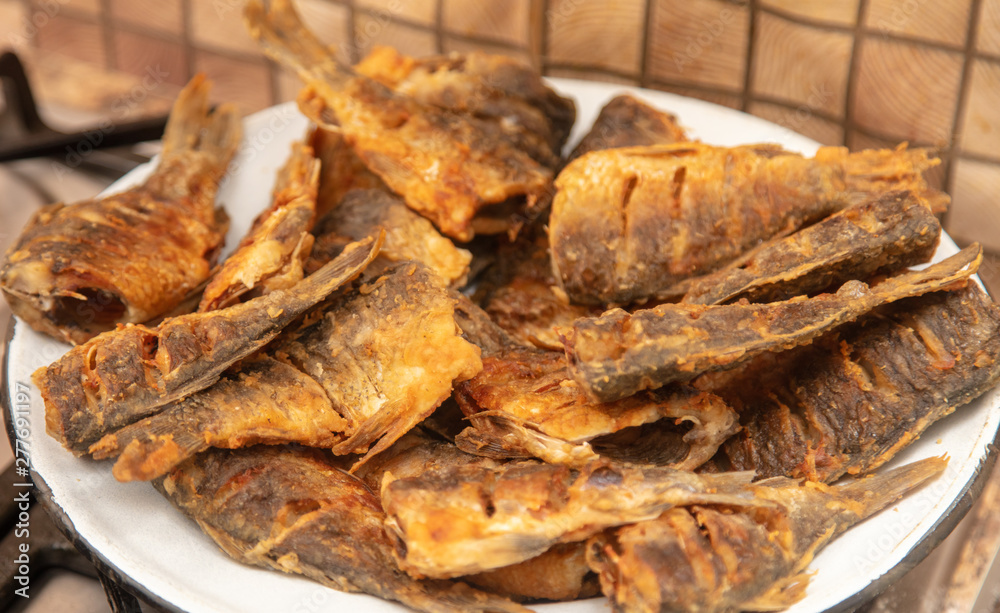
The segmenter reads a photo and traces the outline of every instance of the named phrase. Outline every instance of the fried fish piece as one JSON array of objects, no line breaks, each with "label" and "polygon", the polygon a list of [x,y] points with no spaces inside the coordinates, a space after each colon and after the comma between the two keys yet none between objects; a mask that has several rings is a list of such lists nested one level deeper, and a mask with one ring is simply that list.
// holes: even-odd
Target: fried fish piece
[{"label": "fried fish piece", "polygon": [[402,262],[388,269],[384,275],[354,292],[338,297],[328,304],[324,316],[281,347],[283,358],[320,382],[337,409],[348,421],[348,438],[332,447],[335,454],[366,454],[355,464],[354,469],[385,449],[427,416],[451,394],[453,384],[474,376],[482,367],[479,348],[462,338],[455,317],[455,300],[445,287],[442,279],[419,262]]},{"label": "fried fish piece", "polygon": [[393,546],[383,530],[383,515],[378,498],[359,479],[346,473],[338,462],[317,450],[259,446],[234,451],[214,450],[196,456],[155,484],[159,491],[191,519],[226,553],[242,563],[305,576],[336,590],[370,594],[430,613],[528,613],[527,609],[500,596],[488,594],[459,582],[414,580],[399,569],[392,556]]},{"label": "fried fish piece", "polygon": [[453,381],[469,377],[481,368],[478,349],[459,336],[453,314],[453,302],[438,278],[418,263],[403,263],[370,284],[332,299],[318,318],[267,348],[268,353],[231,370],[215,385],[162,409],[159,413],[104,437],[89,449],[99,460],[121,454],[114,468],[115,477],[122,481],[152,479],[208,446],[234,448],[256,443],[280,444],[288,442],[332,448],[337,455],[368,453],[354,464],[356,468],[389,446],[431,413],[450,394]]},{"label": "fried fish piece", "polygon": [[848,281],[835,294],[822,294],[812,298],[801,296],[786,301],[764,304],[699,305],[665,304],[631,313],[616,308],[597,318],[576,320],[565,341],[571,376],[593,397],[606,402],[628,397],[644,389],[653,389],[675,381],[687,381],[704,372],[735,367],[766,351],[779,351],[805,344],[839,325],[853,320],[878,306],[921,294],[953,288],[975,273],[982,259],[982,248],[976,244],[947,259],[922,270],[907,272],[870,287],[861,281]]},{"label": "fried fish piece", "polygon": [[339,204],[347,193],[354,189],[375,189],[390,190],[383,181],[368,169],[347,142],[340,130],[328,130],[318,126],[310,133],[309,142],[321,164],[317,198],[317,218],[321,219]]},{"label": "fried fish piece", "polygon": [[719,304],[745,298],[752,302],[780,301],[798,295],[811,293],[853,279],[864,279],[930,260],[939,242],[941,225],[930,209],[910,192],[896,191],[836,213],[815,224],[790,235],[773,240],[754,250],[752,255],[709,275],[689,280],[682,302],[693,304]]},{"label": "fried fish piece", "polygon": [[[313,242],[311,231],[316,217],[316,201],[320,162],[315,158],[312,148],[302,143],[292,145],[292,155],[278,175],[272,205],[255,219],[253,225],[234,252],[224,263],[205,289],[198,310],[202,313],[234,304],[243,298],[266,294],[277,289],[288,289],[304,277],[303,264],[311,250]],[[375,232],[369,232],[356,241],[371,235]]]},{"label": "fried fish piece", "polygon": [[631,467],[597,459],[578,470],[567,467],[527,462],[507,463],[494,470],[484,466],[461,466],[405,479],[394,479],[387,473],[382,482],[382,504],[387,516],[385,530],[396,542],[400,566],[412,575],[442,578],[471,574],[515,564],[542,554],[556,544],[580,541],[611,527],[655,518],[672,506],[698,504],[754,503],[734,493],[752,478],[752,473],[705,475],[659,467]]},{"label": "fried fish piece", "polygon": [[[469,251],[459,248],[449,239],[441,235],[430,222],[408,208],[402,200],[384,190],[371,189],[367,190],[352,190],[345,195],[339,205],[327,214],[315,228],[321,245],[329,246],[367,236],[381,228],[386,231],[386,239],[378,258],[369,273],[396,262],[413,260],[422,262],[451,286],[458,287],[465,285],[472,256]],[[320,253],[313,260],[321,264],[327,253]]]},{"label": "fried fish piece", "polygon": [[591,571],[587,563],[585,542],[557,544],[541,555],[513,565],[463,577],[464,581],[517,601],[540,600],[565,601],[600,595],[600,586],[596,574]]},{"label": "fried fish piece", "polygon": [[962,289],[925,295],[883,308],[811,344],[780,355],[745,373],[734,372],[730,381],[712,387],[740,410],[743,430],[723,445],[719,459],[736,469],[754,469],[760,477],[787,476],[830,482],[845,474],[863,474],[875,469],[920,436],[929,425],[993,387],[1000,377],[1000,309],[978,285],[971,283]]},{"label": "fried fish piece", "polygon": [[677,122],[676,116],[659,110],[648,104],[628,94],[621,94],[611,99],[601,110],[590,130],[575,147],[567,159],[567,164],[588,152],[616,148],[668,144],[691,141],[685,131]]},{"label": "fried fish piece", "polygon": [[215,208],[215,194],[241,138],[239,114],[232,105],[223,105],[210,113],[208,103],[210,84],[199,74],[179,93],[165,131],[159,165],[144,183],[117,194],[68,205],[58,203],[40,209],[8,250],[0,271],[0,287],[13,312],[35,329],[76,345],[122,323],[143,323],[171,311],[208,278],[224,241],[229,220],[221,208]]},{"label": "fried fish piece", "polygon": [[792,605],[803,597],[811,574],[805,570],[817,552],[842,533],[938,475],[947,466],[947,458],[930,457],[882,474],[831,487],[783,478],[769,479],[748,488],[754,498],[774,502],[774,507],[746,509],[737,507],[696,505],[671,509],[655,520],[631,525],[598,535],[588,542],[587,557],[592,569],[599,573],[602,590],[610,599],[614,612],[653,613],[676,611],[720,612],[750,610],[777,611]]},{"label": "fried fish piece", "polygon": [[754,145],[726,148],[694,143],[677,144],[595,151],[576,159],[558,175],[549,226],[554,274],[571,301],[583,304],[623,304],[653,297],[687,277],[707,274],[731,261],[762,240],[818,220],[830,214],[889,191],[907,188],[937,211],[949,201],[946,195],[928,186],[922,173],[940,162],[921,149],[871,150],[852,153],[841,147],[822,147],[811,160],[771,145]]},{"label": "fried fish piece", "polygon": [[370,78],[356,74],[337,64],[326,48],[306,29],[288,0],[273,0],[268,11],[256,0],[246,4],[245,17],[251,34],[275,60],[296,70],[308,85],[298,98],[301,111],[323,127],[339,127],[367,167],[403,198],[408,206],[434,222],[445,235],[467,242],[474,236],[473,221],[478,212],[493,205],[503,207],[505,203],[517,202],[520,209],[530,208],[549,194],[553,172],[511,142],[499,120],[460,114],[425,105],[398,93]]},{"label": "fried fish piece", "polygon": [[259,350],[278,335],[282,329],[325,298],[336,288],[358,276],[377,253],[381,243],[380,235],[353,244],[336,260],[290,289],[275,291],[267,295],[217,311],[180,316],[165,321],[155,328],[131,325],[104,333],[72,349],[51,365],[37,369],[31,377],[44,399],[47,432],[76,454],[83,455],[93,443],[106,434],[148,416],[161,407],[209,386],[233,363]]},{"label": "fried fish piece", "polygon": [[471,453],[496,457],[537,457],[549,463],[580,465],[597,457],[589,442],[598,437],[662,420],[690,428],[675,444],[676,468],[692,471],[713,456],[720,445],[738,429],[738,416],[720,397],[685,386],[673,386],[607,403],[595,402],[569,375],[565,358],[562,354],[521,348],[513,348],[483,358],[483,371],[456,387],[455,397],[472,424],[455,439],[459,447]]},{"label": "fried fish piece", "polygon": [[559,153],[567,140],[576,118],[575,103],[547,86],[538,71],[514,58],[475,51],[420,58],[404,56],[392,47],[377,46],[354,68],[358,73],[371,77],[396,91],[423,104],[479,117],[486,117],[499,121],[510,138],[542,164],[554,168],[559,162]]}]

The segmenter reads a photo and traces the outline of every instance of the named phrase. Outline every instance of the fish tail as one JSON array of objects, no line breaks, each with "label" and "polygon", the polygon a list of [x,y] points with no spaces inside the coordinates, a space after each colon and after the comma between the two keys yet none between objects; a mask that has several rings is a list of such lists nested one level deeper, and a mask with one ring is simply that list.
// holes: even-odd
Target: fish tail
[{"label": "fish tail", "polygon": [[983,251],[980,243],[973,243],[955,254],[939,262],[922,269],[903,273],[874,286],[874,290],[891,293],[901,290],[899,297],[909,297],[922,295],[929,292],[947,290],[962,286],[963,282],[976,273],[982,263]]},{"label": "fish tail", "polygon": [[859,514],[859,519],[864,519],[876,513],[896,501],[909,492],[942,473],[948,464],[948,456],[938,456],[924,459],[882,473],[869,476],[844,485],[835,486],[833,489],[837,497],[851,500],[861,503],[863,511]]},{"label": "fish tail", "polygon": [[304,24],[290,0],[272,0],[268,9],[261,0],[251,0],[244,8],[244,20],[251,37],[257,41],[269,57],[295,71],[308,83],[322,84],[335,90],[342,89],[352,71],[335,60],[329,48],[322,44]]},{"label": "fish tail", "polygon": [[306,198],[312,201],[314,210],[319,180],[320,169],[321,165],[320,160],[316,158],[313,147],[301,142],[295,142],[292,147],[292,153],[287,162],[279,172],[274,190],[274,204],[272,208],[276,209],[300,198]]},{"label": "fish tail", "polygon": [[925,148],[911,149],[904,143],[895,149],[874,149],[848,153],[846,163],[846,182],[853,199],[860,202],[893,190],[908,190],[923,201],[935,213],[944,212],[950,203],[950,197],[941,191],[929,186],[924,176],[924,172],[940,164],[941,160],[930,150]]},{"label": "fish tail", "polygon": [[241,139],[241,122],[235,106],[228,104],[221,105],[213,111],[209,107],[209,92],[212,84],[200,73],[193,77],[180,93],[174,105],[163,136],[163,148],[161,156],[162,161],[192,152],[203,152],[218,169],[221,176],[235,152]]},{"label": "fish tail", "polygon": [[[273,305],[280,305],[286,316],[296,316],[329,295],[334,289],[357,278],[378,254],[384,241],[385,231],[380,229],[378,234],[349,244],[339,256],[288,290],[278,290],[267,295]],[[353,276],[344,277],[353,270]],[[276,306],[269,306],[266,308],[279,308]]]},{"label": "fish tail", "polygon": [[204,438],[184,429],[183,422],[179,420],[168,410],[135,423],[105,436],[88,449],[94,458],[100,460],[118,456],[112,471],[118,482],[147,481],[164,475],[185,460],[208,448],[209,444]]}]

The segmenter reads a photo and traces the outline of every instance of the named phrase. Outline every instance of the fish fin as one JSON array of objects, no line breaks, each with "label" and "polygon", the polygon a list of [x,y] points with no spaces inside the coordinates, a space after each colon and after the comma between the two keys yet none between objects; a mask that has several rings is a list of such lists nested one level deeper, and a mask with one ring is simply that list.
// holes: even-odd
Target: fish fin
[{"label": "fish fin", "polygon": [[469,453],[499,459],[535,457],[552,464],[580,466],[598,458],[589,443],[575,443],[547,435],[540,431],[532,424],[523,421],[501,411],[479,412],[469,418],[474,425],[464,430],[456,438],[456,443],[460,449]]},{"label": "fish fin", "polygon": [[909,492],[941,474],[948,464],[947,454],[923,459],[891,470],[861,478],[849,483],[833,486],[833,490],[836,496],[862,503],[863,510],[860,515],[859,520],[868,517],[891,504]]},{"label": "fish fin", "polygon": [[364,420],[350,437],[333,447],[333,452],[338,455],[358,453],[367,448],[366,454],[351,467],[350,472],[353,473],[370,459],[387,448],[433,412],[438,406],[437,404],[422,412],[414,412],[409,404],[402,402],[393,402],[381,407],[377,413]]},{"label": "fish fin", "polygon": [[195,75],[179,95],[174,105],[163,136],[162,160],[191,151],[198,151],[206,153],[224,169],[235,152],[242,137],[242,129],[239,114],[235,106],[228,104],[221,105],[212,112],[209,107],[209,92],[211,85],[202,72]]},{"label": "fish fin", "polygon": [[[911,149],[904,143],[895,149],[873,149],[848,153],[845,162],[847,191],[852,203],[860,202],[887,191],[906,189],[922,200],[934,213],[941,213],[948,209],[950,198],[947,194],[928,185],[923,172],[940,164],[941,160],[930,149],[918,148]],[[823,148],[817,154],[817,158],[824,154],[824,149],[833,151],[839,148]]]},{"label": "fish fin", "polygon": [[811,577],[814,572],[802,572],[795,575],[780,579],[773,584],[764,592],[748,602],[740,603],[741,610],[750,611],[782,611],[804,598]]},{"label": "fish fin", "polygon": [[272,0],[267,9],[260,0],[250,0],[244,8],[244,21],[250,35],[272,59],[296,71],[304,81],[322,87],[340,89],[352,74],[352,70],[338,62],[327,47],[320,42],[304,24],[290,0]]}]

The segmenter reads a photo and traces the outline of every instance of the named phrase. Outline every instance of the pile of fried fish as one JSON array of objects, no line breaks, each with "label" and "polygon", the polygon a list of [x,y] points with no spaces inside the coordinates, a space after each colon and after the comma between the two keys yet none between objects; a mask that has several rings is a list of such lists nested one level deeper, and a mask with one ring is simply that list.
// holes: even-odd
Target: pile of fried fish
[{"label": "pile of fried fish", "polygon": [[238,115],[228,104],[210,110],[207,81],[196,76],[176,101],[157,169],[144,183],[113,196],[39,211],[6,255],[0,281],[13,311],[34,328],[75,344],[63,357],[33,374],[45,404],[47,431],[75,455],[114,460],[113,475],[121,481],[148,480],[232,557],[246,563],[304,575],[333,588],[372,594],[423,611],[525,611],[524,603],[605,595],[617,612],[781,610],[804,597],[813,555],[832,539],[942,472],[947,459],[934,457],[873,473],[936,421],[995,385],[1000,371],[1000,310],[971,278],[982,258],[978,245],[924,268],[937,248],[947,196],[927,184],[923,173],[939,161],[921,149],[865,150],[823,147],[811,159],[769,144],[724,148],[690,141],[674,117],[627,95],[612,99],[570,156],[562,158],[576,107],[516,60],[476,52],[417,59],[380,47],[353,67],[344,66],[304,27],[292,5],[248,3],[246,25],[268,54],[303,77],[299,107],[315,124],[278,174],[271,202],[229,258],[217,263],[228,222],[214,197],[241,139]]}]

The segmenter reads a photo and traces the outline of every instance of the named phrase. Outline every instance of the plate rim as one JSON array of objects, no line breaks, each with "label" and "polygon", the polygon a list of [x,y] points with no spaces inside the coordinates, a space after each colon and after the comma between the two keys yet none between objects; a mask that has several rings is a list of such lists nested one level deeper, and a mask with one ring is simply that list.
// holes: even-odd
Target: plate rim
[{"label": "plate rim", "polygon": [[[966,515],[981,494],[996,462],[1000,443],[1000,423],[986,448],[985,455],[980,459],[972,477],[962,485],[959,495],[955,496],[939,518],[895,565],[860,589],[833,606],[824,609],[821,613],[842,613],[852,610],[876,597],[922,561],[951,534],[956,526]],[[129,593],[163,609],[184,613],[183,609],[148,588],[124,570],[118,567],[76,530],[72,519],[53,497],[50,487],[43,477],[36,472],[32,463],[30,470],[32,487],[35,497],[60,531],[95,567],[99,572],[111,578]],[[16,453],[16,441],[20,440],[14,428],[13,406],[10,401],[10,345],[18,325],[25,326],[12,313],[7,320],[2,344],[3,358],[0,362],[0,408],[11,448]],[[786,130],[800,138],[817,143],[813,139],[772,122],[726,106],[688,96],[622,84],[597,82],[580,79],[545,77],[550,84],[569,83],[606,86],[609,98],[622,92],[664,94],[731,111]],[[103,195],[127,187],[123,182],[129,175],[140,176],[157,160],[158,156],[122,176],[100,193]],[[242,118],[243,124],[257,117],[262,117],[295,104],[291,101],[273,105]]]}]

